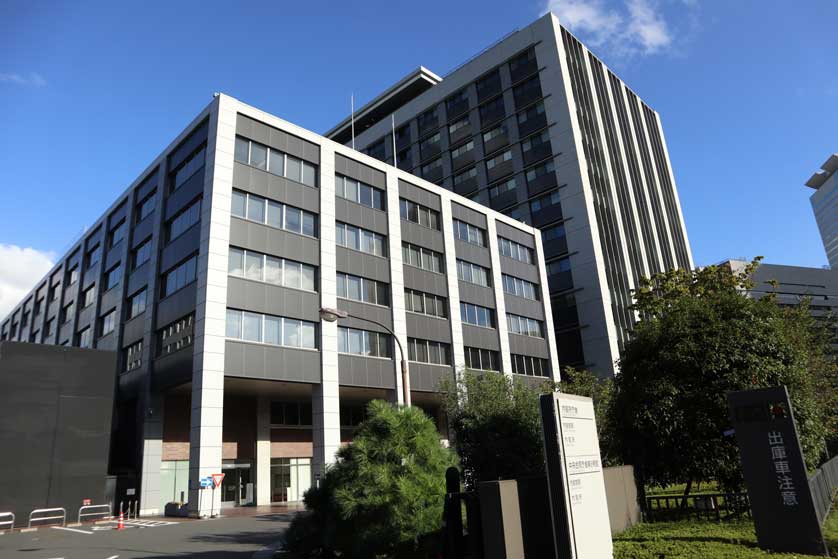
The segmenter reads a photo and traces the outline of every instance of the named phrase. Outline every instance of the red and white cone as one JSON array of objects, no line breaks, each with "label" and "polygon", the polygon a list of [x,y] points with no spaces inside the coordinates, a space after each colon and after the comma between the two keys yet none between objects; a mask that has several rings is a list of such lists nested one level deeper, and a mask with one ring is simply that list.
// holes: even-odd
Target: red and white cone
[{"label": "red and white cone", "polygon": [[122,530],[125,528],[124,523],[124,516],[122,511],[120,511],[119,519],[118,521],[117,530]]}]

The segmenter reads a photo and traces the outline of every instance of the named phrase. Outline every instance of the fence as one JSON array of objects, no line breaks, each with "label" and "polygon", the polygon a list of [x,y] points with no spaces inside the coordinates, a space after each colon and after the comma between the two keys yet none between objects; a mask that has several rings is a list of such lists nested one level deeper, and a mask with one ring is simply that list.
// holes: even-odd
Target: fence
[{"label": "fence", "polygon": [[58,507],[56,508],[52,508],[36,509],[31,512],[29,516],[28,528],[32,528],[33,522],[45,522],[54,523],[54,521],[60,520],[60,525],[63,526],[66,524],[66,509]]},{"label": "fence", "polygon": [[95,517],[100,520],[104,518],[112,516],[112,504],[102,504],[100,505],[86,505],[81,507],[78,512],[77,522],[82,523],[84,519],[89,519]]},{"label": "fence", "polygon": [[13,530],[15,525],[15,514],[11,512],[0,512],[0,531],[4,531],[8,528],[9,530]]},{"label": "fence", "polygon": [[809,484],[819,522],[823,523],[830,511],[835,490],[838,489],[838,456],[835,456],[820,467],[809,479]]},{"label": "fence", "polygon": [[749,500],[747,493],[718,493],[689,495],[652,496],[646,497],[646,520],[649,522],[679,520],[688,518],[707,519],[723,521],[751,515]]}]

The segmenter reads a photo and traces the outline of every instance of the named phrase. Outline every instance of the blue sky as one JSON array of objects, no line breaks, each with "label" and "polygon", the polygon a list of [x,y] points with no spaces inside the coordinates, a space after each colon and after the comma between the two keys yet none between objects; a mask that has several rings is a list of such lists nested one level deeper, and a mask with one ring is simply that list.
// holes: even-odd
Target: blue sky
[{"label": "blue sky", "polygon": [[[54,3],[6,0],[0,6],[0,149],[0,305],[69,244],[120,193],[219,90],[320,133],[347,114],[351,91],[362,103],[420,64],[442,75],[513,29],[527,25],[547,9],[545,1],[409,2],[382,1],[317,3],[125,2]],[[661,115],[696,264],[708,264],[730,257],[764,255],[768,262],[821,267],[826,260],[803,183],[838,146],[838,73],[836,69],[838,4],[831,0],[809,0],[805,2],[666,0],[554,0],[552,5],[583,40]]]}]

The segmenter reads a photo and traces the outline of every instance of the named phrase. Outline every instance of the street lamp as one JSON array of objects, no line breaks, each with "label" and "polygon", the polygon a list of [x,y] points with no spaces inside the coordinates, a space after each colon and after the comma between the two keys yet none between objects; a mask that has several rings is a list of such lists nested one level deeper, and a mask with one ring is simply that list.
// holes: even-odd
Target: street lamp
[{"label": "street lamp", "polygon": [[405,352],[398,338],[392,330],[384,324],[374,320],[354,315],[340,309],[323,307],[319,309],[320,318],[327,322],[334,322],[339,319],[350,318],[361,320],[375,324],[385,329],[394,339],[399,349],[401,357],[401,369],[403,389],[404,406],[411,406],[411,402],[409,378],[408,367]]}]

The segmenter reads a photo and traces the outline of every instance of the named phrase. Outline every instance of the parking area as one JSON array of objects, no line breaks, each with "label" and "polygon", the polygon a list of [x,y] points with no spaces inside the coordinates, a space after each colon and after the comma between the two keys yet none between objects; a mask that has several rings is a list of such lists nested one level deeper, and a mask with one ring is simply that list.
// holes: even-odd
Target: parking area
[{"label": "parking area", "polygon": [[162,558],[219,559],[223,557],[248,559],[264,548],[277,542],[295,514],[293,511],[246,516],[234,516],[196,520],[187,519],[147,518],[125,520],[125,529],[117,530],[117,521],[86,523],[79,526],[44,527],[34,532],[18,532],[0,535],[0,557],[7,559],[117,559]]}]

